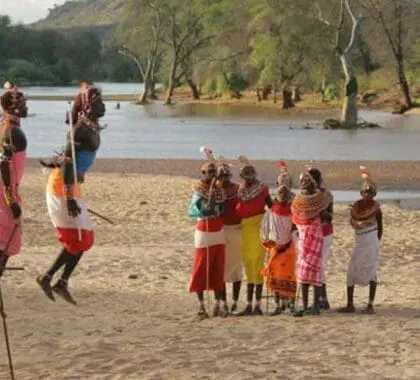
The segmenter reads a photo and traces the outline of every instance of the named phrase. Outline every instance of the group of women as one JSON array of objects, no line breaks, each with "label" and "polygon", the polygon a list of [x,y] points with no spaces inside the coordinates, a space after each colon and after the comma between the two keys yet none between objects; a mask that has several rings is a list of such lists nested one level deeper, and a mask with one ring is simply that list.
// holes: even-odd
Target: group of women
[{"label": "group of women", "polygon": [[[233,182],[231,166],[222,160],[216,161],[211,149],[202,148],[207,160],[201,166],[201,178],[192,184],[193,196],[188,215],[197,219],[195,238],[195,252],[190,291],[197,293],[199,302],[199,316],[203,318],[208,316],[204,301],[204,291],[215,291],[214,316],[226,316],[232,313],[240,316],[263,315],[261,304],[264,281],[267,288],[275,297],[276,306],[273,314],[277,315],[288,309],[296,315],[319,314],[321,309],[329,309],[325,271],[333,234],[333,196],[324,187],[320,171],[312,167],[300,174],[298,195],[292,192],[292,179],[284,162],[280,162],[276,194],[273,200],[267,185],[260,182],[255,168],[246,157],[241,156],[240,184]],[[70,125],[65,147],[61,153],[47,162],[40,161],[50,172],[47,187],[47,207],[62,247],[56,260],[45,274],[37,278],[37,282],[47,297],[53,301],[57,295],[72,303],[76,304],[68,289],[68,281],[83,254],[93,246],[94,233],[80,185],[84,180],[84,176],[94,162],[100,143],[99,119],[106,113],[101,91],[93,85],[83,82],[67,121]],[[0,198],[0,277],[10,257],[19,253],[22,239],[21,200],[18,191],[25,167],[27,140],[19,124],[28,112],[25,96],[13,83],[6,83],[1,98],[2,118],[0,122],[0,178],[3,194]],[[356,237],[353,255],[349,265],[347,281],[348,303],[340,312],[354,312],[353,294],[355,285],[370,285],[369,302],[365,312],[374,314],[373,303],[376,291],[376,275],[379,265],[379,241],[382,235],[382,212],[375,199],[376,187],[366,168],[362,168],[363,183],[360,198],[351,209],[351,225],[355,228]],[[246,304],[243,310],[238,311],[238,303],[244,271],[246,275]],[[232,283],[232,301],[228,308],[226,283]],[[294,304],[301,288],[303,308],[298,310]],[[60,279],[52,286],[53,276],[63,267]],[[314,287],[314,302],[309,306],[309,288]]]},{"label": "group of women", "polygon": [[[333,196],[323,185],[322,172],[310,166],[299,175],[299,191],[296,195],[292,190],[292,179],[285,162],[280,162],[276,193],[272,199],[268,186],[259,181],[255,167],[243,156],[239,157],[241,184],[234,183],[230,165],[222,160],[216,160],[211,149],[201,148],[207,159],[201,166],[201,178],[192,185],[193,195],[189,209],[189,216],[197,219],[194,261],[189,291],[197,293],[199,302],[199,318],[205,318],[209,316],[204,300],[204,291],[214,291],[215,302],[211,315],[225,317],[231,314],[239,316],[262,315],[261,301],[263,296],[263,283],[275,299],[274,316],[285,312],[298,316],[319,314],[322,309],[330,309],[327,293],[326,269],[333,238]],[[360,193],[362,198],[353,204],[350,214],[351,224],[355,231],[355,244],[347,275],[348,304],[337,311],[345,313],[356,312],[353,301],[354,285],[370,285],[369,300],[365,313],[374,313],[373,303],[376,291],[376,275],[379,265],[379,244],[382,234],[382,213],[378,203],[374,199],[376,195],[376,186],[365,167],[360,167],[363,181]],[[245,308],[238,312],[238,303],[243,275],[245,271],[247,287]],[[230,309],[227,302],[226,283],[232,283],[232,301]],[[297,298],[301,293],[303,308],[295,308]],[[309,305],[309,289],[313,286],[314,302]]]},{"label": "group of women", "polygon": [[[61,296],[68,302],[76,303],[68,290],[67,283],[84,252],[92,247],[94,238],[92,227],[80,186],[84,179],[84,175],[94,162],[100,144],[98,120],[106,113],[100,89],[82,81],[80,92],[77,96],[74,106],[68,114],[69,131],[63,151],[48,162],[40,161],[50,172],[47,187],[47,205],[49,214],[57,232],[57,236],[62,248],[55,262],[45,274],[37,278],[37,282],[45,293],[51,300],[55,300],[54,294]],[[3,113],[0,123],[0,165],[1,173],[0,178],[3,194],[0,198],[0,277],[3,273],[10,257],[20,252],[22,239],[21,200],[18,191],[25,167],[27,140],[21,126],[21,119],[26,117],[28,113],[25,96],[13,83],[5,82],[4,91],[1,97],[1,106]],[[55,284],[51,285],[52,277],[63,267],[62,275]]]}]

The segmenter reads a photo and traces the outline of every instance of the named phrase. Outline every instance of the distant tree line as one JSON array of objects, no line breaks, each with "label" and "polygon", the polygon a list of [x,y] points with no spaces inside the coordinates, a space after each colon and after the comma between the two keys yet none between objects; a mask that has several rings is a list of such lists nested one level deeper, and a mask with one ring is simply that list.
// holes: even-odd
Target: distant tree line
[{"label": "distant tree line", "polygon": [[112,40],[104,41],[100,34],[88,29],[62,30],[37,30],[21,25],[12,25],[8,16],[0,16],[0,79],[14,81],[20,84],[59,85],[68,85],[83,79],[124,82],[137,81],[141,79],[134,65],[119,54],[117,48],[112,44]]}]

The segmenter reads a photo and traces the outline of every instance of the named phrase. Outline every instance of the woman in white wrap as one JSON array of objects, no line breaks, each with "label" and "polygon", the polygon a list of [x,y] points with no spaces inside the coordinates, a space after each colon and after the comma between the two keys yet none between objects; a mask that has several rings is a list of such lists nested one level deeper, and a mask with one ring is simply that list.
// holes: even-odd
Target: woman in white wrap
[{"label": "woman in white wrap", "polygon": [[356,239],[351,260],[350,260],[347,277],[347,306],[338,310],[339,312],[348,313],[353,313],[355,310],[353,299],[355,285],[364,286],[369,285],[369,299],[368,306],[363,312],[369,314],[374,314],[373,302],[375,298],[377,285],[377,272],[379,268],[380,248],[380,241],[383,232],[382,215],[381,209],[378,203],[374,200],[377,190],[375,183],[371,180],[369,172],[366,167],[361,167],[361,174],[364,181],[360,193],[363,198],[354,203],[351,209],[351,216],[350,223],[355,230],[356,235]]}]

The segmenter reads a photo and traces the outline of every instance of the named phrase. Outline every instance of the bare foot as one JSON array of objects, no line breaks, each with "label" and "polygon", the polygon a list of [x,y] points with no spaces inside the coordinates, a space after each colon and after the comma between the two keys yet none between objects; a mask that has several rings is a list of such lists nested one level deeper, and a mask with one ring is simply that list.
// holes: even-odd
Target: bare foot
[{"label": "bare foot", "polygon": [[362,310],[362,314],[369,314],[371,315],[375,314],[375,311],[372,305],[369,304],[366,309]]},{"label": "bare foot", "polygon": [[355,313],[356,311],[355,307],[353,306],[355,305],[347,305],[346,307],[340,308],[337,310],[337,312],[342,313]]}]

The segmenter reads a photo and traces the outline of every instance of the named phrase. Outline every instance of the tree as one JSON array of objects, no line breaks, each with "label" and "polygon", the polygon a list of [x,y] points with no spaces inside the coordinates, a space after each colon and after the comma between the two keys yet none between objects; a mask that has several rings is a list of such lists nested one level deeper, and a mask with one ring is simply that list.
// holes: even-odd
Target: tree
[{"label": "tree", "polygon": [[119,38],[122,42],[119,52],[133,60],[137,67],[144,83],[144,90],[139,100],[142,104],[147,103],[147,97],[155,98],[155,89],[156,75],[163,52],[161,44],[164,28],[163,10],[162,1],[156,0],[130,0],[126,7],[124,18],[119,30]]},{"label": "tree", "polygon": [[[335,30],[335,41],[334,50],[340,59],[345,77],[344,101],[343,103],[341,119],[341,126],[344,128],[355,128],[358,124],[358,108],[357,104],[358,82],[352,62],[352,56],[353,50],[356,46],[356,39],[359,28],[359,21],[352,8],[351,0],[340,0],[340,8],[338,20],[336,25],[331,24],[330,22],[322,17],[321,9],[317,3],[319,16],[319,20],[329,27],[333,27]],[[348,43],[343,47],[342,36],[345,24],[345,14],[346,10],[351,20],[351,32]]]},{"label": "tree", "polygon": [[169,58],[169,65],[168,86],[165,104],[171,104],[175,87],[186,74],[185,69],[190,69],[188,65],[191,64],[191,58],[194,53],[208,46],[214,35],[208,34],[203,25],[203,20],[206,9],[206,0],[169,0],[165,2],[164,11],[168,26],[167,30],[162,39],[169,49],[168,60]]},{"label": "tree", "polygon": [[419,15],[418,10],[419,6],[408,0],[364,0],[359,2],[361,9],[365,10],[383,32],[391,50],[396,64],[396,72],[398,80],[404,100],[405,111],[412,108],[413,104],[407,79],[406,70],[406,51],[407,45],[411,43],[410,38],[410,31],[418,27],[418,16],[415,20],[412,16]]},{"label": "tree", "polygon": [[[314,20],[307,16],[307,2],[303,0],[266,0],[254,4],[251,8],[252,19],[250,26],[254,33],[250,43],[252,50],[250,61],[259,74],[258,79],[258,85],[273,91],[273,101],[277,101],[276,93],[281,89],[283,97],[283,109],[294,107],[294,94],[300,95],[292,89],[301,84],[306,73],[317,64],[322,52],[318,47],[323,45],[322,41],[325,40],[325,36],[320,35],[314,26]],[[299,95],[295,100],[299,100]]]}]

